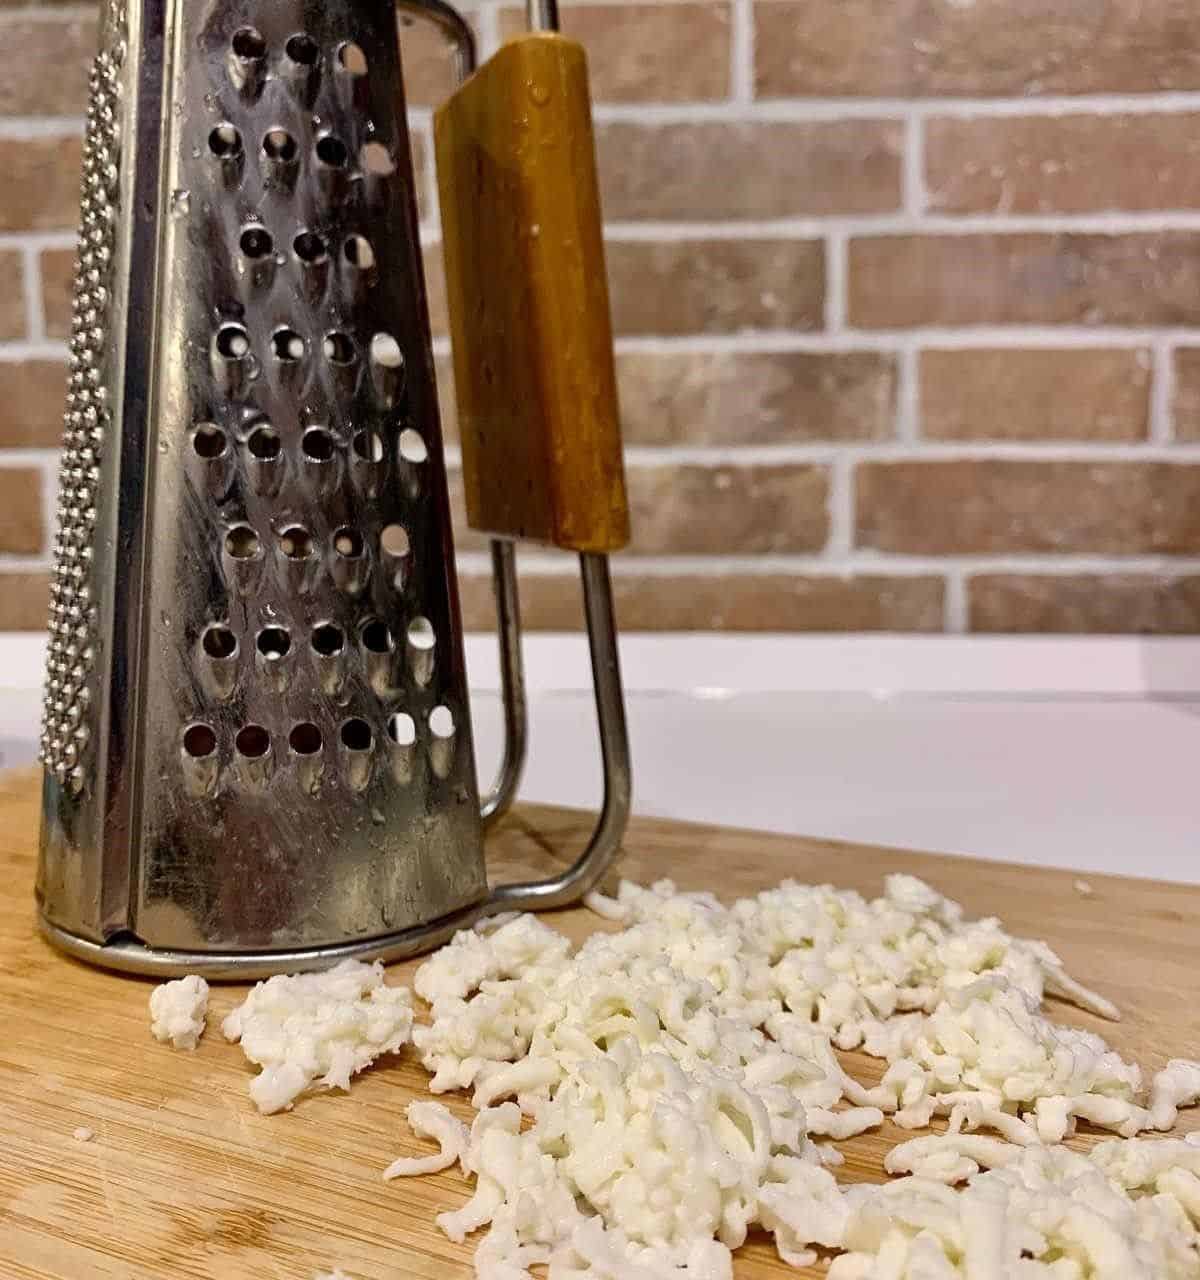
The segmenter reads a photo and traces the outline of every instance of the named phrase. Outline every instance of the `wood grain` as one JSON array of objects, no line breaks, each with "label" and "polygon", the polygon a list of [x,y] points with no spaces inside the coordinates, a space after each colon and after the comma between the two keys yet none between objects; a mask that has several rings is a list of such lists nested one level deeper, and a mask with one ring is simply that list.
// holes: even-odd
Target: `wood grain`
[{"label": "wood grain", "polygon": [[[425,1074],[407,1052],[363,1074],[348,1095],[313,1095],[287,1114],[259,1117],[245,1092],[253,1070],[219,1035],[218,1023],[245,988],[214,988],[209,1030],[196,1053],[178,1053],[149,1037],[146,1003],[151,984],[90,969],[57,955],[37,937],[32,915],[38,791],[32,773],[0,776],[0,1100],[0,1275],[6,1280],[301,1280],[338,1265],[356,1280],[457,1280],[470,1275],[470,1248],[450,1244],[433,1226],[434,1213],[463,1203],[468,1185],[456,1172],[384,1184],[378,1174],[395,1155],[416,1150],[402,1117],[407,1101],[424,1093]],[[1149,1070],[1200,1049],[1200,888],[1090,876],[1091,898],[1073,890],[1074,874],[637,819],[627,837],[623,873],[645,880],[670,874],[683,888],[716,888],[724,897],[746,894],[790,876],[878,892],[884,873],[901,868],[922,876],[977,914],[999,914],[1014,932],[1045,937],[1060,951],[1074,974],[1119,1001],[1127,1017],[1114,1027],[1056,1003],[1052,1012],[1060,1021],[1096,1029]],[[588,815],[528,808],[503,825],[492,846],[497,874],[536,871],[579,847],[591,825]],[[846,1180],[881,1179],[881,1155],[897,1134],[887,1131],[844,1143]],[[737,1279],[804,1275],[778,1263],[766,1236],[757,1236],[737,1255]],[[551,919],[578,941],[599,925],[586,911],[568,911]],[[877,1062],[845,1054],[847,1066],[864,1081],[879,1077]],[[392,969],[392,982],[409,981],[414,962]],[[91,1143],[72,1139],[78,1125],[96,1131]],[[463,1098],[449,1102],[464,1119],[471,1113]],[[1200,1126],[1195,1112],[1180,1127]]]},{"label": "wood grain", "polygon": [[488,534],[532,540],[582,552],[614,552],[628,541],[629,525],[620,442],[612,338],[585,56],[581,45],[552,32],[524,34],[507,43],[436,113],[434,123],[447,290],[466,504],[470,526]]}]

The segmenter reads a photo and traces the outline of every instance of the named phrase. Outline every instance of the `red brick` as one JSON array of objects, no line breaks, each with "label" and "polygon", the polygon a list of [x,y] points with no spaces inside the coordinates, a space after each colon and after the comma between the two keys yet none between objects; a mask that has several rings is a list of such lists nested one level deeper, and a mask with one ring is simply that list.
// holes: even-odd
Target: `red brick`
[{"label": "red brick", "polygon": [[4,289],[0,290],[0,340],[25,337],[26,321],[22,260],[19,253],[0,249],[0,278],[6,282]]},{"label": "red brick", "polygon": [[[796,576],[779,574],[724,574],[716,566],[710,575],[665,576],[618,573],[612,579],[619,625],[623,631],[831,632],[896,630],[914,632],[941,631],[943,619],[942,580],[935,576],[891,577]],[[527,630],[571,631],[581,629],[583,617],[579,587],[575,575],[521,575],[521,618]],[[495,626],[490,577],[471,574],[460,577],[465,628],[469,630],[491,630]]]},{"label": "red brick", "polygon": [[60,445],[66,386],[66,365],[58,362],[42,360],[0,362],[0,448],[54,448]]},{"label": "red brick", "polygon": [[631,514],[632,539],[629,550],[635,554],[727,554],[820,551],[828,537],[828,479],[824,467],[797,464],[707,467],[688,465],[629,468],[627,476]]},{"label": "red brick", "polygon": [[[652,555],[734,555],[820,551],[828,537],[828,479],[824,467],[804,464],[705,467],[693,465],[629,466],[627,474],[632,533],[630,553]],[[460,472],[452,471],[448,477],[456,545],[459,550],[483,550],[487,540],[466,527]]]},{"label": "red brick", "polygon": [[726,218],[755,219],[884,212],[899,208],[901,125],[892,121],[849,120],[805,123],[751,123],[747,122],[646,125],[622,122],[600,125],[596,137],[603,209],[606,219],[712,220]]},{"label": "red brick", "polygon": [[761,97],[798,95],[907,97],[1036,95],[1176,90],[1200,88],[1200,11],[1187,0],[979,0],[968,3],[922,0],[844,0],[832,11],[827,0],[759,0],[754,7],[756,26],[756,88]]},{"label": "red brick", "polygon": [[443,36],[440,29],[430,21],[409,19],[406,15],[398,14],[399,39],[406,100],[410,106],[425,106],[438,105],[452,93],[456,85],[455,55],[453,47]]},{"label": "red brick", "polygon": [[1200,347],[1178,348],[1174,354],[1175,395],[1173,404],[1174,436],[1181,441],[1200,441]]},{"label": "red brick", "polygon": [[723,333],[751,329],[814,330],[823,325],[824,283],[823,247],[819,241],[788,239],[696,239],[668,241],[609,241],[606,250],[614,328],[618,334],[654,334]]},{"label": "red brick", "polygon": [[17,467],[0,468],[0,552],[18,554],[37,554],[44,549],[44,533],[42,499],[42,475],[40,471]]},{"label": "red brick", "polygon": [[40,255],[45,330],[48,337],[62,339],[69,337],[71,326],[75,256],[74,249],[47,250]]},{"label": "red brick", "polygon": [[934,555],[1027,552],[1138,554],[1200,553],[1200,467],[1165,463],[988,460],[864,463],[856,469],[857,546],[891,552]]},{"label": "red brick", "polygon": [[4,68],[0,76],[0,115],[35,116],[82,116],[86,110],[90,64],[97,51],[97,25],[94,15],[58,15],[49,10],[44,13],[21,12],[0,15],[0,46],[4,51]]},{"label": "red brick", "polygon": [[930,120],[926,127],[926,180],[931,210],[944,213],[996,212],[1017,214],[1078,213],[1112,210],[1138,211],[1200,207],[1200,114],[1169,114],[1037,116]]},{"label": "red brick", "polygon": [[1147,574],[1071,575],[1000,574],[973,576],[968,582],[970,630],[978,632],[1024,632],[1158,634],[1195,634],[1200,631],[1200,576]]},{"label": "red brick", "polygon": [[77,221],[80,174],[80,139],[74,135],[57,138],[38,138],[22,141],[0,139],[0,170],[6,177],[0,196],[0,231],[16,231],[73,228]]},{"label": "red brick", "polygon": [[42,573],[23,573],[5,572],[0,577],[0,631],[45,631],[48,622],[49,612],[49,575]]},{"label": "red brick", "polygon": [[[722,99],[728,96],[730,57],[730,5],[723,3],[648,3],[562,6],[559,13],[563,32],[582,43],[587,50],[592,96],[598,102],[671,102]],[[505,39],[525,29],[523,9],[501,10],[501,31]]]},{"label": "red brick", "polygon": [[931,439],[1128,441],[1144,439],[1147,434],[1151,375],[1149,354],[1146,350],[1060,349],[994,349],[926,350],[920,355],[920,409],[922,434]]},{"label": "red brick", "polygon": [[1121,234],[1019,234],[905,235],[856,238],[849,246],[848,314],[852,325],[869,328],[894,328],[925,325],[1034,324],[1194,325],[1200,322],[1200,234],[1189,232]]},{"label": "red brick", "polygon": [[874,352],[822,353],[796,352],[637,352],[618,355],[617,368],[624,441],[640,445],[703,445],[788,443],[815,440],[863,441],[887,438],[893,433],[896,365],[892,356]]}]

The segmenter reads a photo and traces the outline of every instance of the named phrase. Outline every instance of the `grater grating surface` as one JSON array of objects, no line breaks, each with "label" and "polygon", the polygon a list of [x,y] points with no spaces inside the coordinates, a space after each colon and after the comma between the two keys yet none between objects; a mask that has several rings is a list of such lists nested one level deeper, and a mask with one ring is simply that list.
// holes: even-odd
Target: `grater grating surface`
[{"label": "grater grating surface", "polygon": [[85,783],[94,732],[95,682],[93,678],[98,614],[92,569],[101,455],[111,426],[110,385],[105,363],[116,232],[120,139],[118,100],[124,51],[121,13],[114,7],[107,16],[111,42],[93,59],[82,165],[80,225],[74,275],[68,387],[59,482],[57,524],[50,592],[49,642],[39,759],[58,781],[77,794]]},{"label": "grater grating surface", "polygon": [[[425,924],[481,901],[486,888],[444,474],[393,7],[350,3],[146,0],[134,8],[126,62],[108,48],[99,58],[89,146],[64,484],[53,662],[66,667],[47,713],[42,899],[49,924],[101,942],[126,932],[157,951],[262,952],[347,945]],[[99,388],[106,363],[114,366],[118,411],[105,458],[95,455],[108,406]],[[62,727],[91,701],[101,712],[84,757]],[[128,105],[137,141],[118,162],[112,100]],[[103,294],[92,276],[115,254],[116,270]],[[96,660],[91,696],[82,681],[88,653]],[[104,330],[102,308],[111,295],[116,319]]]}]

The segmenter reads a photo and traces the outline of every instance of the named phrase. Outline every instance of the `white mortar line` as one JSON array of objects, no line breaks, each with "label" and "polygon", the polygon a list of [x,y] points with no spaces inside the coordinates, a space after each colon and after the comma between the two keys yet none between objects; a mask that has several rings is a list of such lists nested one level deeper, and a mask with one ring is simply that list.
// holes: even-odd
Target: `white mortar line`
[{"label": "white mortar line", "polygon": [[1168,92],[1124,95],[1086,95],[1037,98],[1030,97],[959,99],[933,98],[808,98],[760,99],[731,106],[719,101],[690,102],[596,103],[596,120],[625,120],[650,123],[684,123],[727,119],[742,121],[768,120],[804,122],[854,118],[917,117],[923,120],[936,117],[967,118],[1144,115],[1200,112],[1200,92]]},{"label": "white mortar line", "polygon": [[914,113],[909,115],[905,122],[902,157],[902,200],[904,212],[913,217],[921,217],[926,213],[927,201],[924,176],[925,155],[924,142],[924,126],[922,118]]},{"label": "white mortar line", "polygon": [[830,229],[825,238],[824,324],[827,331],[835,336],[845,328],[847,280],[848,276],[846,238],[840,229]]},{"label": "white mortar line", "polygon": [[755,37],[753,7],[753,0],[731,0],[730,79],[731,100],[741,104],[752,104],[755,96]]},{"label": "white mortar line", "polygon": [[83,117],[14,117],[0,118],[0,140],[11,141],[31,141],[35,140],[74,137],[82,134],[84,127]]},{"label": "white mortar line", "polygon": [[26,325],[26,338],[33,343],[45,341],[45,321],[42,279],[40,265],[40,252],[35,248],[26,245],[22,251]]},{"label": "white mortar line", "polygon": [[1156,443],[1167,443],[1173,439],[1174,360],[1172,346],[1168,340],[1159,338],[1155,341],[1152,348],[1152,365],[1149,422],[1149,440]]},{"label": "white mortar line", "polygon": [[824,554],[831,557],[848,555],[853,548],[855,517],[854,470],[851,459],[842,453],[832,457],[829,475],[829,489],[827,509],[829,522],[828,537]]},{"label": "white mortar line", "polygon": [[477,10],[478,20],[477,38],[479,59],[480,63],[490,56],[498,49],[501,42],[500,11],[501,6],[494,3],[482,3]]},{"label": "white mortar line", "polygon": [[0,449],[0,469],[25,468],[51,469],[52,475],[56,475],[59,452],[57,448],[27,448],[8,448]]},{"label": "white mortar line", "polygon": [[62,231],[22,232],[0,232],[0,248],[9,248],[41,250],[73,249],[77,241],[77,233],[71,229]]},{"label": "white mortar line", "polygon": [[37,342],[27,341],[0,343],[0,363],[20,363],[35,359],[66,361],[68,354],[67,344],[63,341],[51,340],[42,340]]},{"label": "white mortar line", "polygon": [[[612,558],[610,565],[614,576],[681,577],[703,576],[718,573],[744,576],[771,575],[853,576],[857,574],[905,577],[958,573],[963,575],[1004,574],[1056,577],[1078,575],[1148,574],[1171,577],[1200,575],[1200,557],[1107,556],[1036,553],[999,555],[906,556],[862,549],[841,555],[768,553],[732,556],[663,555],[641,556],[626,552]],[[578,575],[578,559],[566,553],[518,548],[518,566],[523,573]],[[490,572],[490,556],[484,551],[459,551],[455,557],[460,572]]]},{"label": "white mortar line", "polygon": [[969,617],[968,596],[965,577],[961,570],[954,569],[947,572],[944,579],[943,598],[944,617],[943,630],[950,634],[963,634],[969,630]]},{"label": "white mortar line", "polygon": [[897,441],[911,443],[917,441],[921,434],[920,422],[918,353],[914,344],[906,344],[897,352],[896,365],[897,373],[895,431]]},{"label": "white mortar line", "polygon": [[827,233],[832,225],[849,237],[1011,235],[1018,234],[1120,236],[1200,231],[1200,209],[1142,212],[1109,211],[1085,214],[1012,215],[989,213],[950,216],[938,214],[913,215],[906,212],[865,215],[835,214],[758,220],[611,220],[605,223],[605,235],[609,240],[634,241],[655,240],[810,238]]},{"label": "white mortar line", "polygon": [[1093,464],[1162,462],[1194,466],[1200,462],[1200,443],[1049,441],[915,441],[844,442],[832,441],[770,445],[674,445],[666,447],[627,445],[624,452],[627,465],[648,468],[681,465],[712,467],[828,464],[842,456],[857,462],[902,463],[912,462],[929,463],[968,461],[1048,462]]},{"label": "white mortar line", "polygon": [[1200,345],[1200,329],[1172,328],[1168,329],[1064,326],[1012,326],[978,326],[960,330],[933,326],[885,330],[851,330],[839,334],[801,333],[789,330],[757,330],[726,334],[620,335],[615,339],[616,352],[667,353],[675,352],[710,353],[809,351],[813,352],[894,351],[909,344],[963,350],[1047,348],[1052,349],[1096,349],[1149,347],[1158,339],[1170,339],[1186,345]]}]

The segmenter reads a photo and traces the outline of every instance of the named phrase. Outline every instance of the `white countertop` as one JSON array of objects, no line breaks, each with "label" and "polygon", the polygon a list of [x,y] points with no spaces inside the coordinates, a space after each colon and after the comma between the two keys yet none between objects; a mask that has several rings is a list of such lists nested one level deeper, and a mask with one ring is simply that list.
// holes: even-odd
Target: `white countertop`
[{"label": "white countertop", "polygon": [[[636,812],[987,857],[1005,861],[1200,882],[1200,639],[1056,638],[681,636],[626,636],[622,642],[634,767]],[[599,774],[585,644],[578,636],[536,636],[527,639],[532,744],[522,795],[531,799],[590,807],[599,799]],[[10,765],[32,759],[35,747],[41,639],[24,635],[0,639],[0,760]],[[480,772],[489,776],[498,758],[501,724],[493,638],[471,635],[467,644]]]}]

